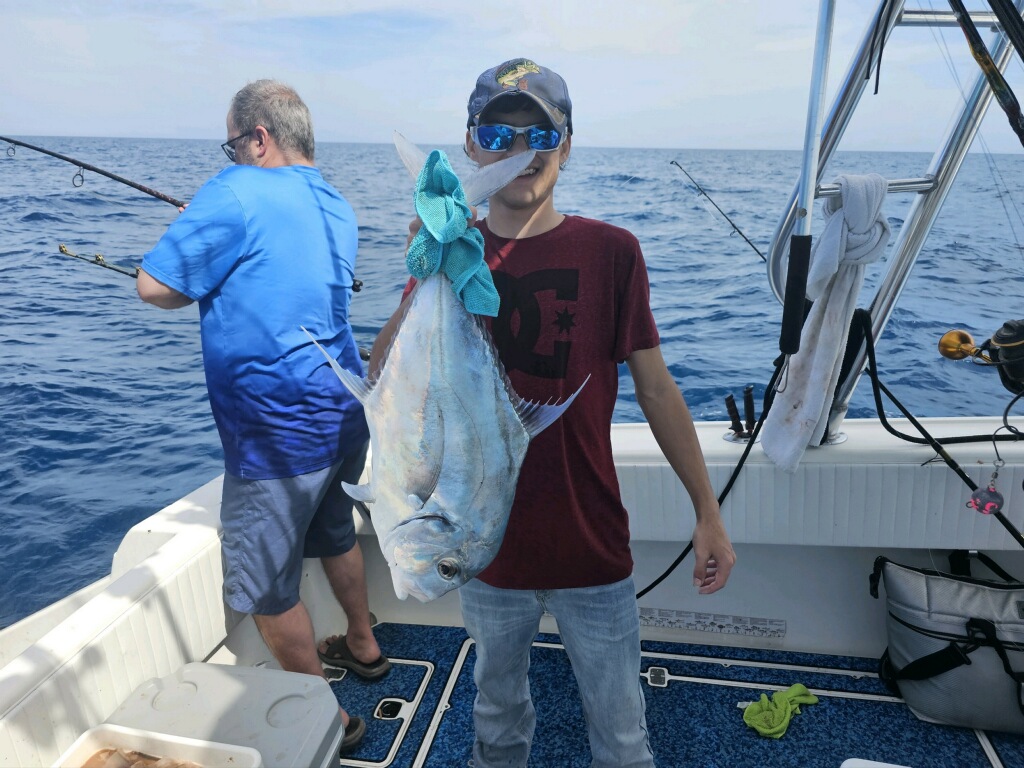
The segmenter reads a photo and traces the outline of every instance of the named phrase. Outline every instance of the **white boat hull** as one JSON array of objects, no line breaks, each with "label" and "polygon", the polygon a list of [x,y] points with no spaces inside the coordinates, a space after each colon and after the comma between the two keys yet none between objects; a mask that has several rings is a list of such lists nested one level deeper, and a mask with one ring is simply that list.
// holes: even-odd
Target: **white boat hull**
[{"label": "white boat hull", "polygon": [[[876,657],[886,646],[884,602],[869,597],[867,578],[875,557],[882,553],[899,562],[943,567],[950,549],[982,549],[992,554],[1012,573],[1024,572],[1024,552],[996,520],[965,507],[970,491],[928,448],[898,441],[874,422],[846,421],[846,442],[809,451],[795,474],[782,473],[755,446],[722,510],[739,558],[727,588],[712,596],[698,596],[691,584],[692,557],[641,601],[644,638]],[[135,688],[148,679],[167,676],[194,660],[250,666],[273,661],[251,621],[226,609],[221,597],[218,478],[132,528],[115,554],[110,577],[0,634],[0,765],[50,765],[80,734],[104,721]],[[637,588],[645,587],[664,571],[689,540],[694,519],[687,494],[662,457],[646,424],[613,426],[613,444],[623,498],[630,513]],[[456,592],[428,604],[397,600],[370,523],[361,520],[360,533],[369,582],[371,610],[381,622],[460,626],[461,620]],[[318,637],[345,630],[344,619],[316,561],[309,561],[301,589]],[[700,423],[698,430],[714,487],[724,487],[744,447],[724,440],[725,423]],[[1024,474],[1024,446],[1002,443],[999,483],[1008,517],[1020,525]],[[979,485],[989,480],[994,455],[990,441],[950,447],[950,453]],[[934,435],[991,434],[1000,423],[993,419],[934,419],[923,422]]]}]

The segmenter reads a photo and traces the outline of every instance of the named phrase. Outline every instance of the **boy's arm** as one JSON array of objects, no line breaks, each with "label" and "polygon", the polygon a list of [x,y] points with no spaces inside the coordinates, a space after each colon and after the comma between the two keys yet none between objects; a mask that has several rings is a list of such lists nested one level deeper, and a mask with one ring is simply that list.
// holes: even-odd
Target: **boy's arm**
[{"label": "boy's arm", "polygon": [[679,389],[666,366],[659,347],[634,351],[627,360],[635,385],[638,402],[664,455],[688,492],[696,512],[696,524],[693,537],[695,559],[694,582],[700,594],[710,594],[725,586],[736,558],[723,524],[717,499],[712,487],[691,414]]}]

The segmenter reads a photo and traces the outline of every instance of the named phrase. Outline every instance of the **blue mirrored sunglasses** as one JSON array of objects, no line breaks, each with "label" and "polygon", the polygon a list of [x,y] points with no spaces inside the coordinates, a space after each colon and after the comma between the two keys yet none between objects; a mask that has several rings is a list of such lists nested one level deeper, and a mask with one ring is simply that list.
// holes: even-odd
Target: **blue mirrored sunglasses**
[{"label": "blue mirrored sunglasses", "polygon": [[518,127],[502,124],[482,124],[475,127],[475,140],[482,150],[490,152],[500,152],[509,150],[519,135],[524,135],[528,148],[538,151],[549,151],[559,148],[562,138],[562,133],[548,124],[534,125],[523,127]]}]

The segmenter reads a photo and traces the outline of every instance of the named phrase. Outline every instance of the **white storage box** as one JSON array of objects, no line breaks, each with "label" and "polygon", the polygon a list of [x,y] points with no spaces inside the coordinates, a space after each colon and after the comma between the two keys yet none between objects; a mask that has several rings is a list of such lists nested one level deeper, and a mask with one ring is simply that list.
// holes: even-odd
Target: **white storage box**
[{"label": "white storage box", "polygon": [[228,744],[239,744],[258,751],[264,765],[280,768],[324,768],[338,765],[338,752],[343,735],[339,703],[324,678],[272,669],[211,664],[195,662],[187,664],[171,675],[143,682],[106,720],[112,724]]},{"label": "white storage box", "polygon": [[104,724],[90,729],[80,736],[55,764],[55,768],[82,768],[88,760],[102,750],[117,749],[139,752],[157,758],[168,758],[181,761],[191,761],[205,768],[259,768],[263,765],[260,753],[255,749],[164,734],[114,725]]}]

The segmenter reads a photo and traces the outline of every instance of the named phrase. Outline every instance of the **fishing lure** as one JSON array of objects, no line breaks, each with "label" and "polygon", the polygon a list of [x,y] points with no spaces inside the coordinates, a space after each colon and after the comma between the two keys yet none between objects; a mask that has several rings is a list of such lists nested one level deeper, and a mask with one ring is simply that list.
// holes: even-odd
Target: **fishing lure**
[{"label": "fishing lure", "polygon": [[1005,462],[1001,459],[994,462],[995,469],[986,488],[979,488],[974,491],[966,506],[986,515],[1000,513],[1004,503],[1004,498],[1000,492],[996,490],[995,483],[999,473],[999,469]]}]

